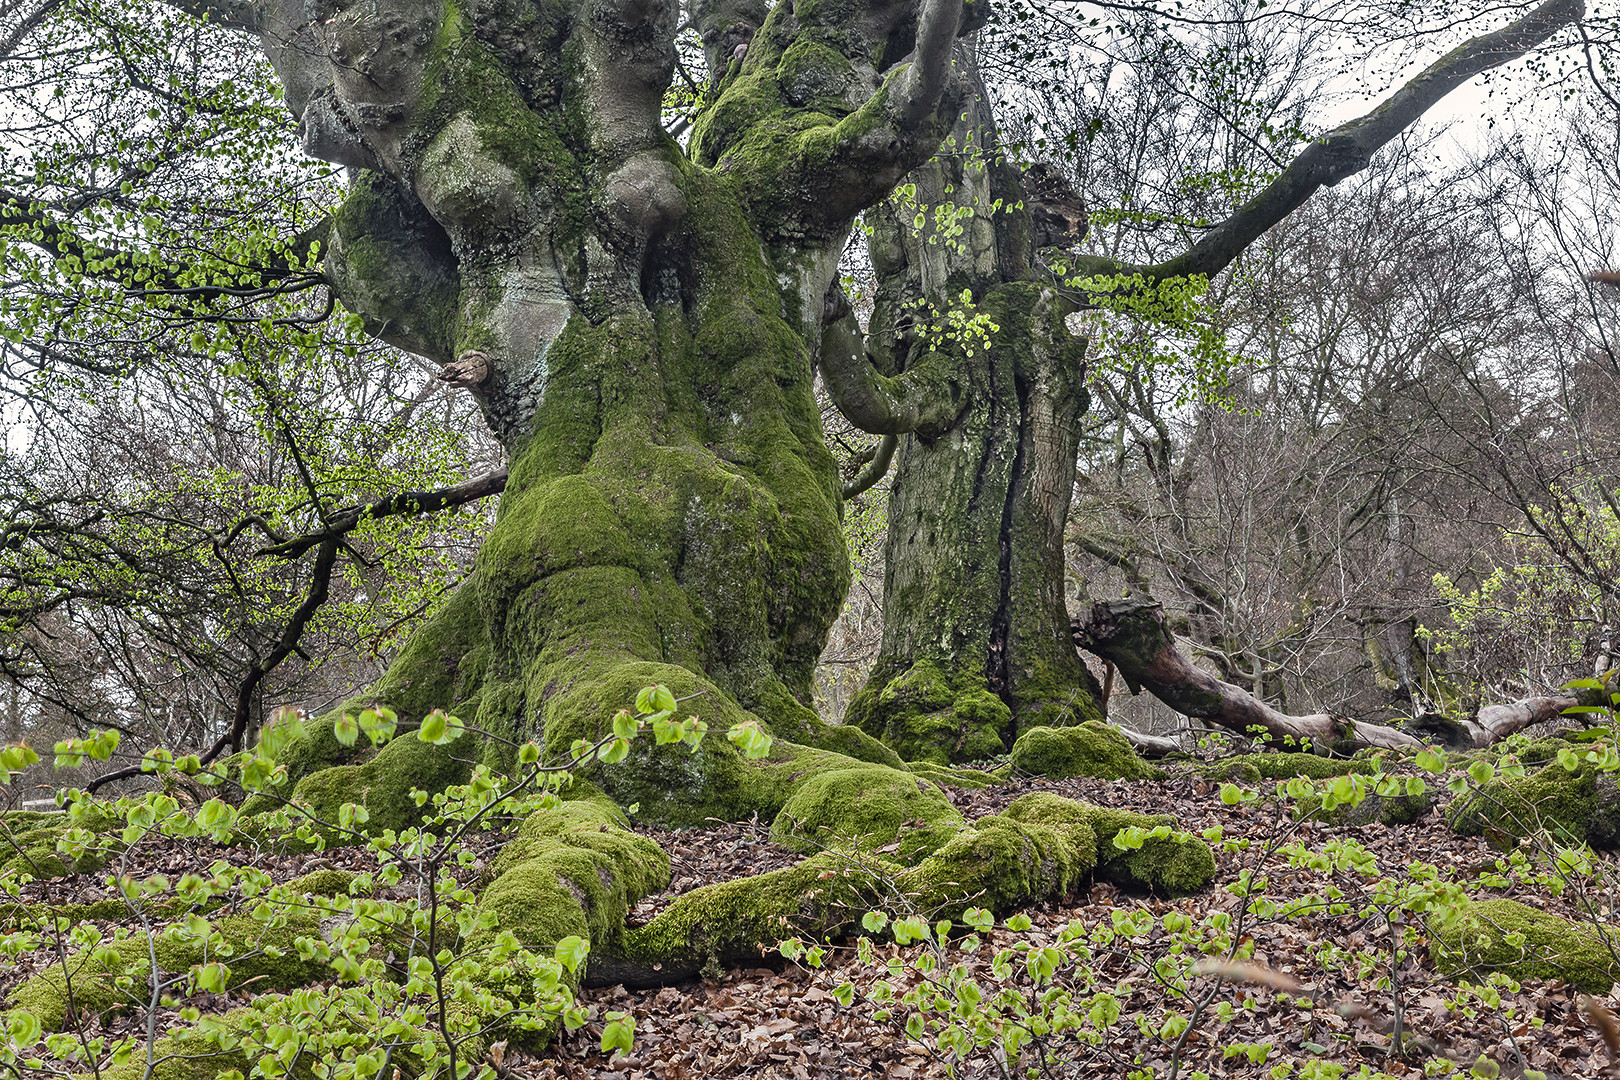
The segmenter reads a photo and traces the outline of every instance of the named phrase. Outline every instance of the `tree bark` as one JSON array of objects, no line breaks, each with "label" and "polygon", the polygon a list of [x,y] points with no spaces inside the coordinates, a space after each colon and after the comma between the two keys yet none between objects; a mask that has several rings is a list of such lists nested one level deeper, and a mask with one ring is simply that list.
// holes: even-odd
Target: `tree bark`
[{"label": "tree bark", "polygon": [[[641,687],[656,682],[704,700],[697,708],[719,731],[752,713],[782,736],[888,761],[894,756],[857,730],[823,725],[808,706],[810,675],[848,584],[835,462],[822,441],[812,385],[826,293],[855,215],[932,154],[950,127],[960,95],[949,58],[964,15],[961,0],[884,0],[810,10],[746,3],[698,4],[694,16],[715,44],[739,24],[754,27],[743,61],[727,63],[684,152],[663,130],[659,108],[674,69],[679,5],[638,0],[575,0],[523,18],[501,0],[399,0],[328,8],[312,22],[303,0],[224,5],[200,0],[189,7],[258,34],[281,79],[307,153],[359,170],[332,227],[325,272],[338,297],[378,336],[444,364],[443,379],[472,393],[512,459],[496,521],[470,577],[369,692],[410,719],[446,707],[493,734],[485,759],[503,765],[509,741],[540,737],[555,751],[604,730]],[[720,738],[676,782],[630,766],[607,771],[603,782],[655,818],[696,819],[739,800],[736,757]],[[301,764],[307,770],[343,760],[334,743]]]},{"label": "tree bark", "polygon": [[[1062,539],[1070,502],[1080,417],[1086,408],[1084,340],[1071,336],[1062,321],[1069,307],[1047,286],[1033,263],[1035,227],[1019,172],[1001,154],[987,97],[975,74],[976,93],[953,133],[954,151],[911,173],[916,204],[867,217],[875,229],[869,245],[880,283],[868,339],[853,362],[840,350],[837,367],[858,366],[892,384],[948,355],[957,395],[950,424],[911,425],[901,437],[888,503],[883,638],[874,670],[851,704],[847,719],[885,740],[904,757],[949,762],[977,760],[1004,752],[1022,727],[1097,718],[1097,687],[1070,644],[1063,592]],[[971,310],[994,325],[942,345],[916,313],[920,302],[939,312],[964,307],[963,292],[971,293]],[[840,380],[824,347],[822,367],[835,400],[856,424],[869,427],[861,410],[849,406],[851,377]]]},{"label": "tree bark", "polygon": [[1134,694],[1145,689],[1175,710],[1245,735],[1261,734],[1281,744],[1304,744],[1344,752],[1371,747],[1412,749],[1437,741],[1454,750],[1485,747],[1534,723],[1555,718],[1582,700],[1574,695],[1539,696],[1481,708],[1475,716],[1460,721],[1433,716],[1417,717],[1402,729],[1323,713],[1298,716],[1283,714],[1252,695],[1195,667],[1177,648],[1161,606],[1153,602],[1117,601],[1095,604],[1087,619],[1073,622],[1075,644],[1114,663]]}]

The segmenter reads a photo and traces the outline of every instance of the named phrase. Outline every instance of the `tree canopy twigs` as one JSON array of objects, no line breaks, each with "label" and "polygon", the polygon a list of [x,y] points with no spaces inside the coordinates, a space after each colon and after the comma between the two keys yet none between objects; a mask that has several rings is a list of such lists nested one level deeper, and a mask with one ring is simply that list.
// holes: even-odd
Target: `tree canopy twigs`
[{"label": "tree canopy twigs", "polygon": [[1180,255],[1153,266],[1131,265],[1093,256],[1079,258],[1077,267],[1083,275],[1137,274],[1155,280],[1195,275],[1211,276],[1224,269],[1257,238],[1292,212],[1323,187],[1334,185],[1365,168],[1375,152],[1408,127],[1451,91],[1472,77],[1517,58],[1584,16],[1585,0],[1547,0],[1524,17],[1499,30],[1469,40],[1429,66],[1369,112],[1328,132],[1303,150],[1274,181]]}]

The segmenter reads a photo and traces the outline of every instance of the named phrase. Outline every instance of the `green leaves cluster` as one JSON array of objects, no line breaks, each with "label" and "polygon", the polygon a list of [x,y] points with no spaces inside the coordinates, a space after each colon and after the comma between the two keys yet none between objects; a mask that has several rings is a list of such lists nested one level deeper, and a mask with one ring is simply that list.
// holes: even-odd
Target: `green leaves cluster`
[{"label": "green leaves cluster", "polygon": [[[321,820],[286,792],[285,750],[308,735],[301,714],[285,709],[270,720],[253,750],[207,765],[154,750],[139,760],[160,778],[179,773],[195,784],[272,795],[283,809],[245,821],[234,804],[217,797],[189,807],[164,790],[107,802],[71,793],[57,851],[71,860],[113,861],[107,881],[142,931],[106,935],[95,925],[40,915],[0,938],[0,956],[20,957],[54,942],[57,971],[76,971],[86,962],[107,973],[104,998],[81,997],[81,1022],[53,1032],[28,1008],[13,1009],[4,1019],[11,1039],[0,1047],[0,1066],[25,1077],[166,1058],[170,1044],[150,1041],[139,1027],[130,1035],[88,1034],[82,1024],[98,1008],[133,1007],[168,1013],[195,1039],[183,1052],[219,1055],[221,1077],[241,1076],[241,1061],[255,1078],[315,1074],[340,1080],[368,1080],[400,1068],[425,1077],[493,1078],[508,1040],[583,1026],[591,1017],[571,996],[592,943],[569,935],[543,954],[524,948],[510,927],[498,927],[457,873],[474,859],[468,840],[556,803],[577,762],[618,760],[648,730],[660,745],[698,745],[707,730],[703,720],[678,714],[679,702],[666,686],[643,689],[602,739],[578,748],[572,763],[547,764],[535,742],[517,747],[518,773],[501,777],[480,766],[467,784],[442,792],[413,794],[430,811],[420,829],[370,831],[366,807],[346,802],[333,820]],[[273,882],[264,871],[220,858],[203,874],[135,876],[121,869],[143,848],[206,840],[229,845],[296,842],[319,850],[334,836],[370,847],[380,869],[354,877],[335,895],[307,894]],[[331,982],[257,994],[248,1006],[206,1015],[181,1000],[187,995],[224,993],[264,970],[263,961],[330,971]],[[401,735],[397,714],[380,706],[338,718],[333,732],[342,745],[381,745]],[[120,759],[116,732],[100,732],[60,742],[56,759],[64,766]],[[471,730],[454,716],[435,711],[405,734],[432,745],[451,745]],[[624,1013],[604,1017],[603,1048],[629,1051],[635,1021]],[[754,757],[768,752],[771,738],[755,723],[734,727],[731,739]],[[0,764],[15,772],[38,760],[25,745],[0,749]],[[251,929],[244,937],[239,918],[229,933],[214,914],[227,902],[248,913]],[[0,892],[15,899],[30,876],[13,866],[0,876]]]}]

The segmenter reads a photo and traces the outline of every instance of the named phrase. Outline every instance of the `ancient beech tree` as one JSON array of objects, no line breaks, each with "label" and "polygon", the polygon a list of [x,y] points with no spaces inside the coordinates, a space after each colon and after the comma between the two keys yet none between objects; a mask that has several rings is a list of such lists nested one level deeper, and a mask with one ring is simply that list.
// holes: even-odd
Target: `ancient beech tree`
[{"label": "ancient beech tree", "polygon": [[[498,518],[469,581],[417,635],[372,694],[411,718],[449,707],[491,733],[565,746],[655,681],[707,699],[700,709],[720,720],[754,714],[784,739],[893,763],[895,754],[859,728],[825,726],[807,706],[810,671],[848,583],[835,467],[819,433],[811,386],[818,361],[839,404],[859,427],[904,439],[891,511],[889,621],[876,677],[855,710],[867,731],[888,735],[908,757],[971,758],[1002,747],[1019,725],[1093,713],[1092,688],[1072,650],[1061,590],[1061,537],[1069,501],[1075,421],[1085,408],[1083,344],[1063,323],[1088,297],[1035,257],[1045,228],[1020,175],[997,155],[986,97],[971,64],[971,34],[986,16],[984,0],[865,0],[767,5],[761,0],[695,1],[688,13],[716,77],[683,148],[660,122],[684,12],[664,0],[468,0],[172,0],[178,7],[259,38],[281,81],[307,153],[352,168],[353,185],[333,221],[324,264],[333,291],[377,336],[443,364],[444,378],[471,391],[512,460]],[[1582,14],[1581,0],[1548,0],[1514,23],[1453,50],[1371,112],[1309,145],[1271,184],[1187,251],[1151,267],[1082,259],[1082,274],[1157,283],[1215,272],[1318,188],[1344,178],[1460,82],[1531,49]],[[854,220],[933,156],[953,129],[980,146],[988,163],[948,195],[947,176],[923,184],[925,196],[988,206],[971,242],[933,266],[895,234],[873,250],[885,286],[866,343],[833,279]],[[627,767],[607,781],[667,817],[699,816],[748,797],[723,746],[674,776]],[[929,333],[906,305],[919,299],[947,308],[961,292],[996,325],[990,340]],[[299,772],[342,760],[336,744],[310,750]]]},{"label": "ancient beech tree", "polygon": [[[806,705],[810,673],[848,582],[834,463],[821,438],[811,387],[828,286],[855,216],[932,156],[960,109],[965,89],[950,64],[955,39],[973,26],[974,5],[938,0],[924,4],[700,5],[691,13],[723,82],[682,149],[664,130],[659,110],[676,62],[677,6],[632,0],[541,5],[511,0],[457,4],[428,0],[351,4],[260,1],[182,5],[225,26],[257,34],[282,83],[308,153],[354,168],[354,182],[331,227],[325,267],[334,292],[382,338],[437,361],[475,396],[512,459],[499,516],[469,581],[417,636],[371,695],[411,718],[444,706],[491,732],[566,745],[657,681],[707,699],[695,708],[716,722],[753,712],[780,737],[894,761],[874,739],[822,724]],[[699,817],[740,796],[725,747],[697,759],[696,778],[635,792],[647,809]],[[745,54],[731,41],[737,26],[758,27]],[[627,786],[639,775],[634,767],[612,771]]]},{"label": "ancient beech tree", "polygon": [[[1262,234],[1313,195],[1365,168],[1375,153],[1463,81],[1522,55],[1583,15],[1581,0],[1549,0],[1495,32],[1471,39],[1432,64],[1370,111],[1311,142],[1271,182],[1187,248],[1151,264],[1082,255],[1066,274],[1055,274],[1036,253],[1042,245],[1072,246],[1085,211],[1045,169],[1021,176],[1000,158],[988,108],[963,115],[950,157],[932,162],[910,178],[931,219],[941,205],[969,217],[964,241],[928,246],[901,222],[878,227],[869,248],[880,284],[868,340],[860,341],[847,314],[823,337],[822,364],[835,398],[853,423],[875,433],[901,436],[889,505],[883,644],[870,680],[851,703],[850,718],[911,757],[960,762],[999,754],[1027,726],[1097,718],[1096,685],[1074,654],[1063,590],[1063,538],[1070,505],[1080,418],[1087,409],[1085,342],[1067,332],[1064,316],[1099,302],[1087,283],[1113,282],[1104,295],[1150,298],[1157,287],[1219,274]],[[919,323],[917,301],[948,307],[965,288],[996,328],[979,350],[953,349],[948,360]],[[901,372],[913,383],[901,397],[883,379]]]}]

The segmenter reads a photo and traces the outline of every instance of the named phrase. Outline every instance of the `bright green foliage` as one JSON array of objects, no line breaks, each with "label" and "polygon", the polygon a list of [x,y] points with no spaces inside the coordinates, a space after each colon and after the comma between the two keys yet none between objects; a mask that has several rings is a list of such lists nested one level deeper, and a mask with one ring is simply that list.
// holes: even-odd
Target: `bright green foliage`
[{"label": "bright green foliage", "polygon": [[1284,780],[1299,776],[1317,779],[1353,774],[1372,774],[1378,770],[1377,762],[1363,758],[1328,758],[1300,752],[1238,754],[1223,759],[1208,768],[1209,773],[1217,778],[1225,779],[1230,778],[1252,783],[1262,780]]},{"label": "bright green foliage", "polygon": [[262,922],[247,915],[226,916],[198,923],[184,919],[152,932],[112,939],[70,956],[63,968],[53,968],[22,983],[9,1004],[30,1011],[49,1031],[61,1031],[68,1018],[67,988],[70,980],[75,1008],[101,1014],[115,1008],[145,1007],[157,995],[148,949],[155,949],[158,967],[155,979],[165,987],[183,981],[191,967],[215,960],[229,966],[229,987],[250,982],[265,990],[292,989],[321,979],[329,969],[324,965],[299,957],[294,942],[299,936],[319,935],[319,918],[311,912],[282,911]]},{"label": "bright green foliage", "polygon": [[1442,972],[1478,980],[1486,972],[1505,972],[1517,979],[1561,979],[1591,994],[1605,994],[1620,977],[1620,964],[1612,947],[1620,928],[1577,923],[1505,898],[1468,902],[1441,917],[1430,919],[1430,954]]},{"label": "bright green foliage", "polygon": [[1105,723],[1093,720],[1071,727],[1034,727],[1022,733],[1012,748],[1011,763],[1018,771],[1058,779],[1079,776],[1133,780],[1155,779],[1163,774],[1158,769],[1146,763],[1137,755],[1123,735]]},{"label": "bright green foliage", "polygon": [[1402,791],[1388,794],[1368,793],[1359,801],[1341,802],[1335,807],[1323,810],[1322,797],[1318,795],[1301,796],[1297,804],[1297,812],[1302,819],[1319,820],[1341,825],[1360,825],[1378,822],[1392,826],[1407,825],[1415,822],[1431,810],[1434,803],[1433,793],[1427,787],[1414,793]]},{"label": "bright green foliage", "polygon": [[72,873],[94,871],[106,865],[115,853],[109,850],[86,851],[76,857],[59,849],[59,842],[71,827],[87,827],[94,830],[99,822],[92,822],[87,826],[71,826],[63,815],[30,815],[38,823],[13,823],[20,815],[9,813],[6,817],[7,836],[4,842],[4,855],[0,859],[0,871],[13,870],[40,878],[67,876]]},{"label": "bright green foliage", "polygon": [[1564,747],[1568,761],[1555,760],[1522,776],[1499,774],[1469,788],[1447,808],[1447,821],[1462,835],[1483,835],[1500,842],[1517,840],[1544,828],[1561,842],[1607,847],[1620,846],[1620,796],[1614,771],[1600,768],[1599,759],[1613,754],[1613,743],[1586,748]]}]

